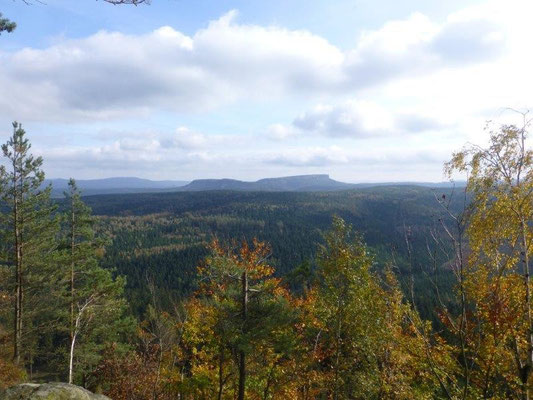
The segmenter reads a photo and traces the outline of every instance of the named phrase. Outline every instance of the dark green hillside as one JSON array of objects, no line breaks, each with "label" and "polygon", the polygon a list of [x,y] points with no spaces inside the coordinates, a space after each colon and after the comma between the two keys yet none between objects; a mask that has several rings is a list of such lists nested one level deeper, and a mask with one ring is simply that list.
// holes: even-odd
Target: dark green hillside
[{"label": "dark green hillside", "polygon": [[[415,273],[419,298],[428,298],[429,285],[422,270],[429,264],[426,254],[427,233],[434,225],[443,211],[434,196],[442,194],[427,188],[410,186],[389,186],[334,192],[301,193],[293,192],[240,192],[222,191],[159,193],[89,196],[84,199],[101,218],[103,228],[110,234],[113,240],[107,251],[105,263],[127,277],[130,297],[137,310],[141,312],[148,299],[147,279],[153,279],[162,292],[169,292],[179,296],[190,292],[195,287],[196,267],[206,254],[205,245],[215,236],[222,240],[259,238],[272,244],[272,261],[280,275],[285,275],[307,259],[313,262],[318,244],[322,243],[322,233],[329,228],[333,215],[337,214],[354,225],[377,254],[380,266],[390,263],[394,254],[402,276],[407,277],[409,269],[406,259],[405,231],[410,230],[415,254]],[[445,287],[448,279],[444,277],[442,282]],[[422,308],[431,307],[423,302]]]}]

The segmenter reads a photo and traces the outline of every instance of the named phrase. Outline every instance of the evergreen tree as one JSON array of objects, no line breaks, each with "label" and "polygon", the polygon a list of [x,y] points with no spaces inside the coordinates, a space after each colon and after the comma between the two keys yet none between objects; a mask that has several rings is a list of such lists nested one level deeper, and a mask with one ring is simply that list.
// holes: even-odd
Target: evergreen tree
[{"label": "evergreen tree", "polygon": [[70,179],[68,185],[68,191],[64,193],[66,202],[68,208],[64,215],[64,231],[66,251],[67,255],[66,260],[69,270],[68,277],[69,317],[69,332],[71,344],[73,342],[76,319],[76,301],[79,276],[83,275],[90,265],[94,265],[95,261],[95,251],[99,245],[95,242],[95,237],[93,227],[95,221],[92,217],[90,208],[83,203],[80,192],[74,179]]},{"label": "evergreen tree", "polygon": [[10,33],[11,32],[16,29],[16,23],[9,20],[10,19],[4,18],[2,17],[2,13],[0,13],[0,36],[3,31]]},{"label": "evergreen tree", "polygon": [[[72,384],[74,377],[75,360],[82,373],[90,366],[95,366],[99,360],[99,355],[105,344],[117,340],[121,330],[127,327],[129,323],[127,319],[122,319],[125,310],[126,304],[122,296],[125,281],[121,278],[113,279],[111,272],[99,266],[97,254],[102,248],[104,244],[101,239],[96,238],[94,228],[95,220],[91,213],[91,209],[85,205],[81,198],[81,194],[74,179],[69,180],[69,190],[64,194],[67,207],[63,216],[65,259],[66,302],[68,310],[68,329],[69,333],[68,360],[68,381]],[[83,334],[85,339],[80,339]]]},{"label": "evergreen tree", "polygon": [[3,154],[7,161],[8,168],[0,167],[0,192],[4,210],[1,216],[1,232],[3,240],[4,260],[13,270],[14,313],[13,330],[13,358],[16,364],[21,364],[26,356],[32,357],[35,341],[36,328],[43,329],[38,325],[45,313],[44,308],[50,306],[50,299],[43,301],[43,296],[50,296],[50,289],[55,277],[51,270],[55,263],[58,221],[54,216],[55,208],[50,199],[51,187],[43,189],[44,173],[41,168],[43,161],[41,157],[35,157],[29,153],[31,146],[20,124],[14,121],[12,137],[2,147]]},{"label": "evergreen tree", "polygon": [[[294,344],[292,327],[295,315],[290,306],[288,291],[280,286],[280,279],[273,277],[274,269],[266,263],[271,250],[266,243],[254,240],[252,246],[245,242],[239,246],[225,247],[215,241],[212,245],[212,255],[200,270],[202,282],[201,296],[191,300],[187,306],[189,315],[184,332],[184,344],[194,356],[192,372],[196,382],[196,396],[221,399],[270,398],[279,388],[275,383],[283,380],[283,369]],[[209,383],[208,387],[201,385],[201,381]],[[234,393],[230,394],[227,387],[232,387]]]}]

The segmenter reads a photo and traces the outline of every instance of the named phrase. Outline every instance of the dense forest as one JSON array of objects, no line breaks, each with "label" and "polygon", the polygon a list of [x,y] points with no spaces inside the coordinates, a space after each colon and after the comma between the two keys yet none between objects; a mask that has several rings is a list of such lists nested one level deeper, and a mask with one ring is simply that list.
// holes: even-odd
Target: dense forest
[{"label": "dense forest", "polygon": [[[84,199],[98,217],[99,229],[103,235],[113,238],[102,261],[106,267],[113,268],[127,279],[126,292],[136,314],[142,314],[150,296],[146,282],[152,279],[161,292],[177,297],[189,294],[196,289],[197,266],[208,253],[207,245],[216,237],[223,242],[257,239],[268,242],[273,250],[268,262],[276,268],[276,276],[284,277],[293,290],[301,289],[302,277],[296,272],[309,263],[310,274],[316,271],[316,256],[318,245],[324,243],[324,233],[330,228],[333,215],[341,217],[361,233],[376,258],[377,270],[383,270],[386,265],[393,262],[403,284],[412,275],[415,280],[417,301],[427,317],[435,319],[432,289],[425,275],[435,272],[427,268],[432,265],[427,246],[435,247],[430,238],[432,232],[443,240],[438,218],[447,218],[447,207],[457,214],[465,204],[463,186],[456,189],[434,189],[411,186],[388,186],[382,187],[333,192],[314,193],[209,191],[127,195],[90,196]],[[448,269],[438,269],[438,281],[445,292],[450,290],[453,277]],[[453,201],[440,202],[443,194]],[[447,261],[438,253],[439,265]]]},{"label": "dense forest", "polygon": [[62,201],[51,198],[51,187],[43,188],[42,158],[31,155],[31,146],[21,125],[14,122],[12,136],[2,147],[5,164],[0,170],[0,255],[0,388],[22,381],[60,379],[75,383],[115,399],[431,399],[529,399],[533,386],[533,325],[531,309],[530,257],[533,251],[533,153],[527,146],[527,127],[501,126],[490,133],[489,147],[468,146],[454,154],[444,168],[449,177],[458,171],[468,175],[466,187],[434,190],[411,186],[373,188],[323,193],[210,192],[83,196],[72,179]]}]

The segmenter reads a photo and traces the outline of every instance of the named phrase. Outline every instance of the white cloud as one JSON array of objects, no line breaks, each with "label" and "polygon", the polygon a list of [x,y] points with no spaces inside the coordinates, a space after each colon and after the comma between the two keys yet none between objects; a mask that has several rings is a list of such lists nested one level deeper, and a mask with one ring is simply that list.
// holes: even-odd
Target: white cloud
[{"label": "white cloud", "polygon": [[502,24],[477,17],[459,22],[452,16],[444,23],[438,24],[418,12],[405,20],[388,22],[379,30],[363,32],[355,49],[348,53],[346,68],[351,78],[351,83],[356,87],[372,86],[399,77],[414,76],[453,66],[484,62],[497,57],[504,50],[505,40],[505,30]]},{"label": "white cloud", "polygon": [[356,137],[363,137],[382,134],[382,133],[391,131],[393,127],[393,121],[389,113],[374,103],[366,102],[348,102],[337,106],[325,105],[318,105],[313,109],[302,114],[293,121],[293,125],[303,131],[313,132],[335,137],[347,136]]},{"label": "white cloud", "polygon": [[0,97],[1,114],[26,120],[56,120],[105,119],[141,115],[160,109],[182,112],[203,111],[243,99],[261,101],[289,96],[334,96],[351,93],[358,89],[381,84],[395,77],[426,73],[449,66],[484,61],[495,57],[503,50],[505,32],[497,23],[478,18],[474,21],[452,20],[439,24],[420,14],[415,14],[406,20],[389,22],[380,29],[362,33],[354,49],[343,51],[324,38],[302,30],[288,30],[280,27],[240,24],[236,22],[236,11],[231,11],[189,37],[167,25],[145,35],[132,35],[103,31],[82,39],[67,39],[44,49],[28,48],[13,52],[0,53],[0,87],[11,96]]},{"label": "white cloud", "polygon": [[[143,177],[163,179],[192,179],[210,177],[231,177],[243,179],[258,179],[267,176],[280,176],[313,172],[332,173],[343,171],[339,177],[347,181],[368,181],[369,177],[373,179],[383,180],[391,174],[396,174],[400,171],[411,171],[411,175],[405,175],[402,179],[420,180],[416,176],[431,170],[441,176],[442,162],[448,159],[446,148],[436,153],[432,148],[418,149],[403,148],[400,154],[396,149],[386,148],[342,147],[338,145],[293,147],[280,150],[255,148],[244,153],[238,149],[223,150],[215,148],[202,150],[169,149],[159,145],[155,150],[149,146],[125,146],[119,141],[110,144],[96,147],[64,146],[50,147],[39,153],[44,157],[47,177],[66,177],[72,175],[80,179],[111,176],[126,176],[137,175],[140,170]],[[241,175],[244,170],[250,173],[246,176]]]},{"label": "white cloud", "polygon": [[205,135],[201,133],[193,132],[185,126],[177,128],[174,136],[170,138],[165,139],[163,143],[165,147],[176,147],[186,149],[197,149],[202,148],[208,143],[208,139]]},{"label": "white cloud", "polygon": [[450,126],[431,116],[418,114],[416,112],[396,110],[394,112],[374,102],[349,100],[335,105],[318,105],[295,118],[291,125],[276,124],[271,126],[271,137],[279,140],[307,133],[318,134],[333,138],[338,137],[357,138],[374,138],[388,135],[392,137],[437,130]]},{"label": "white cloud", "polygon": [[277,140],[278,141],[283,140],[297,136],[300,134],[300,131],[291,126],[288,126],[278,123],[269,126],[267,130],[267,137],[273,140]]},{"label": "white cloud", "polygon": [[266,153],[261,156],[262,162],[280,165],[288,167],[325,167],[329,168],[339,166],[350,166],[353,168],[369,167],[374,168],[378,165],[388,169],[404,165],[417,166],[438,163],[439,168],[449,155],[442,150],[436,151],[430,148],[416,149],[409,150],[404,148],[402,152],[398,152],[393,149],[381,148],[377,147],[372,149],[355,147],[349,148],[337,146],[321,146],[288,149],[280,153]]},{"label": "white cloud", "polygon": [[324,167],[339,164],[347,164],[350,160],[350,155],[338,146],[329,146],[327,147],[317,147],[293,149],[274,154],[267,154],[262,157],[266,163],[276,164],[293,167]]},{"label": "white cloud", "polygon": [[[416,12],[404,20],[390,21],[377,29],[361,32],[351,49],[340,49],[325,38],[307,31],[240,23],[233,11],[188,36],[169,26],[139,35],[103,31],[81,39],[59,38],[52,46],[0,52],[0,89],[9,95],[0,96],[0,119],[28,121],[30,138],[37,132],[39,140],[33,148],[42,150],[49,176],[65,176],[65,171],[79,177],[119,175],[140,175],[155,178],[231,177],[249,179],[280,175],[325,172],[346,180],[440,180],[443,162],[466,141],[480,142],[484,119],[497,117],[503,107],[527,107],[533,105],[533,80],[529,79],[533,58],[527,51],[533,27],[529,20],[533,10],[533,2],[522,0],[499,1],[494,0],[456,12],[438,21]],[[161,133],[155,128],[129,132],[139,122],[139,127],[188,125]]]}]

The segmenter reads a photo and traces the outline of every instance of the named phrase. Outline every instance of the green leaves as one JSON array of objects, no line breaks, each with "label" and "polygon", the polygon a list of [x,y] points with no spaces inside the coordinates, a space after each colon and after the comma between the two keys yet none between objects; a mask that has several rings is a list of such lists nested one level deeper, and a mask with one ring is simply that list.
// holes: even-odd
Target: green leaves
[{"label": "green leaves", "polygon": [[97,365],[104,347],[114,341],[123,328],[119,322],[123,317],[127,305],[123,297],[125,281],[120,277],[113,279],[112,272],[99,266],[97,253],[104,243],[100,238],[96,238],[94,228],[95,221],[91,214],[91,209],[84,204],[74,179],[70,179],[68,190],[65,194],[66,208],[62,216],[62,236],[63,272],[62,287],[63,309],[68,317],[63,319],[65,326],[70,333],[69,350],[72,363],[69,369],[69,381],[88,372]]},{"label": "green leaves", "polygon": [[316,302],[316,314],[321,326],[320,344],[322,353],[321,368],[329,372],[324,388],[329,398],[345,399],[358,398],[411,398],[413,389],[417,388],[421,393],[420,398],[434,394],[435,387],[431,379],[424,378],[427,387],[421,387],[420,373],[427,368],[424,361],[413,355],[423,347],[423,342],[419,336],[413,334],[411,323],[406,323],[415,313],[405,303],[397,282],[391,271],[386,272],[384,281],[371,271],[373,259],[360,235],[353,232],[351,227],[340,218],[335,217],[332,228],[326,235],[326,244],[319,250],[318,271],[320,284]]},{"label": "green leaves", "polygon": [[0,13],[0,36],[2,32],[7,32],[9,33],[15,30],[17,25],[15,24],[17,23],[13,22],[6,18],[2,18],[2,13]]},{"label": "green leaves", "polygon": [[57,277],[54,267],[56,258],[58,224],[59,220],[55,214],[56,207],[52,203],[50,199],[51,188],[41,188],[45,173],[41,170],[42,158],[36,158],[29,152],[31,146],[21,125],[14,121],[12,135],[1,148],[8,165],[0,170],[0,198],[5,212],[0,215],[0,234],[3,240],[3,261],[11,269],[13,276],[13,285],[11,289],[15,297],[15,307],[14,311],[15,325],[13,354],[17,363],[22,364],[34,347],[38,339],[37,332],[50,329],[50,324],[45,319],[54,303],[53,298],[46,298],[53,292]]},{"label": "green leaves", "polygon": [[[13,360],[22,368],[38,360],[46,360],[47,365],[61,365],[57,368],[68,373],[68,353],[72,355],[71,373],[75,370],[85,375],[98,363],[101,351],[110,342],[119,340],[124,329],[123,318],[127,305],[123,297],[124,278],[113,278],[112,271],[99,267],[97,254],[103,246],[103,241],[95,236],[91,211],[83,202],[74,180],[70,181],[66,199],[67,209],[64,214],[59,214],[56,204],[50,199],[51,187],[43,187],[45,173],[41,170],[43,159],[30,154],[31,145],[22,126],[14,121],[12,135],[2,147],[6,167],[0,168],[0,198],[1,272],[11,277],[0,281],[0,295],[9,297],[14,307],[9,325],[14,327],[12,332]],[[5,312],[0,318],[2,324],[7,318]]]},{"label": "green leaves", "polygon": [[[212,397],[216,398],[216,393],[227,391],[236,386],[238,381],[244,385],[245,392],[254,398],[279,389],[271,386],[273,380],[282,379],[280,371],[288,361],[288,356],[295,347],[294,333],[291,328],[297,315],[291,307],[288,293],[280,284],[280,279],[273,277],[274,269],[267,262],[271,249],[266,243],[254,240],[251,245],[246,242],[234,243],[226,247],[215,240],[211,246],[211,255],[200,269],[201,289],[197,297],[188,301],[189,321],[185,325],[185,344],[192,346],[193,362],[193,375],[186,386],[193,385],[199,392],[198,377],[211,380]],[[214,371],[216,365],[219,372]]]}]

